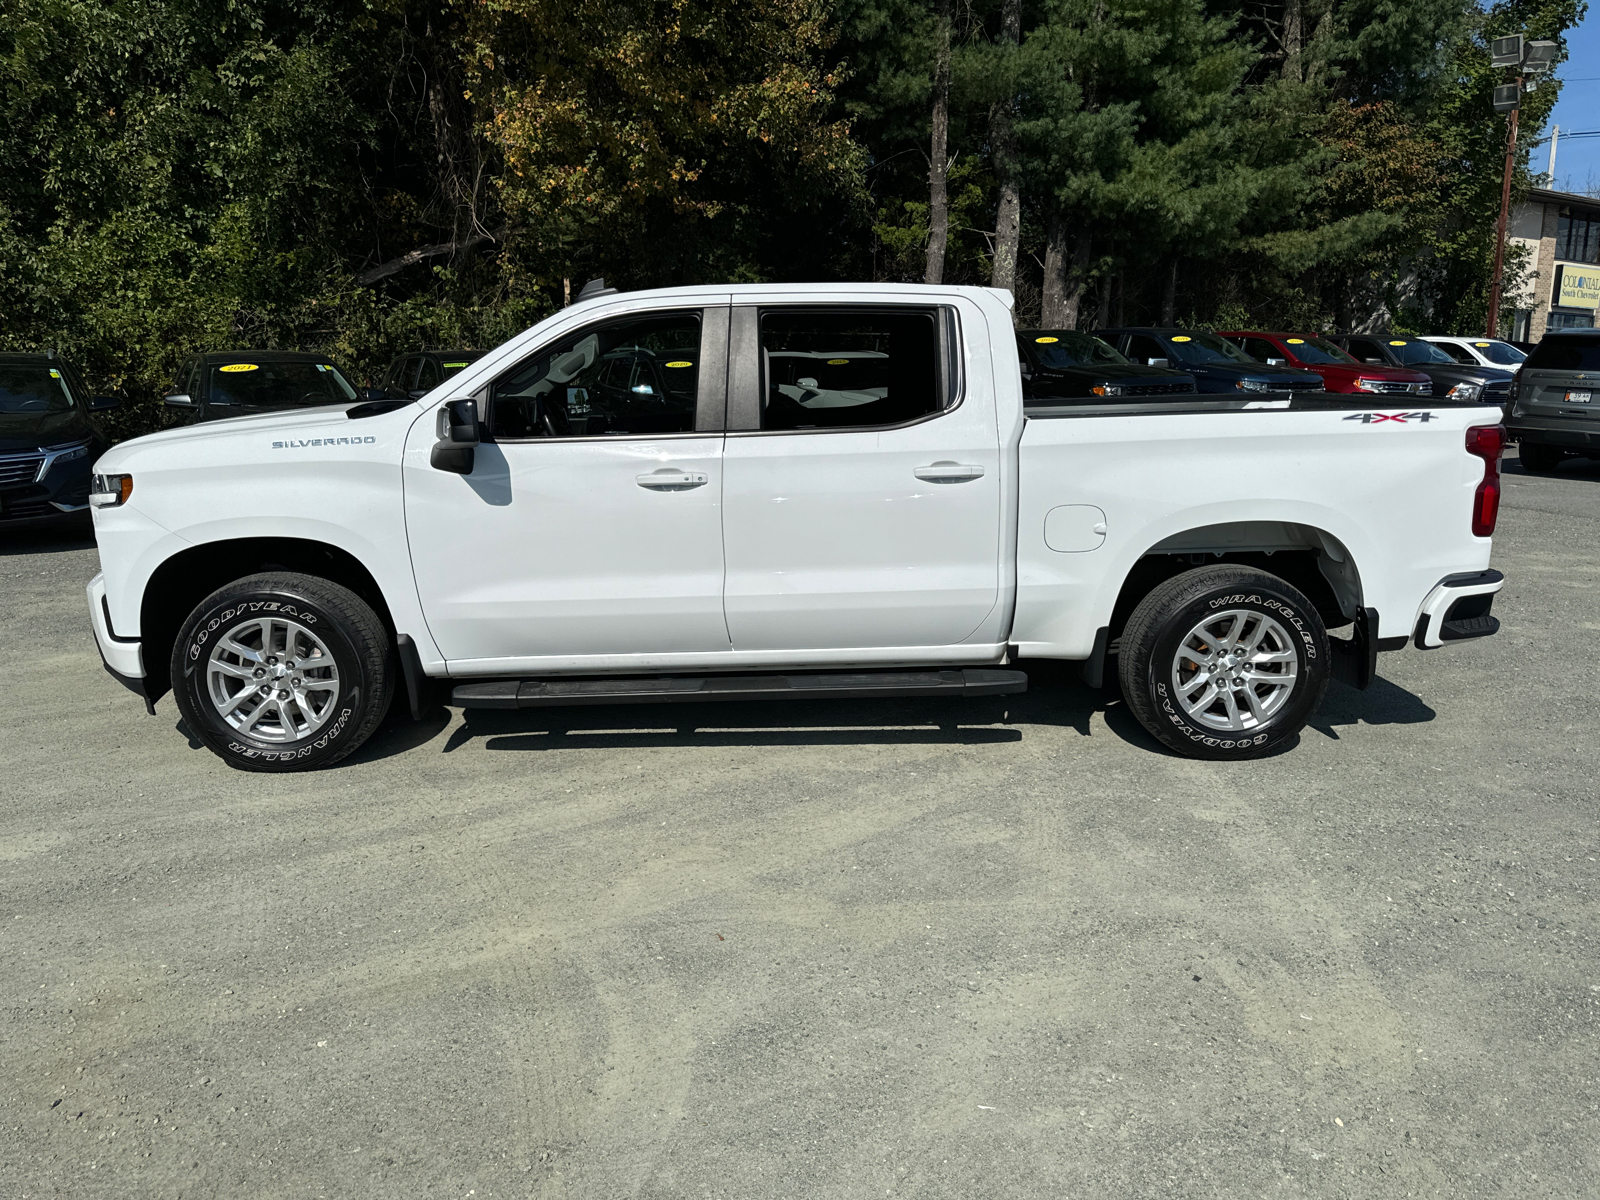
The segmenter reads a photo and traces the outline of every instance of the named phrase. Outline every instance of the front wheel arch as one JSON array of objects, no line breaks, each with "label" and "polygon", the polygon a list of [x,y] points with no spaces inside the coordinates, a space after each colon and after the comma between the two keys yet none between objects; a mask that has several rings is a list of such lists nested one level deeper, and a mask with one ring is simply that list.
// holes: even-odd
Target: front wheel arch
[{"label": "front wheel arch", "polygon": [[375,611],[393,641],[395,626],[382,591],[373,575],[359,559],[340,547],[308,539],[288,538],[245,538],[206,543],[181,551],[160,564],[147,582],[141,602],[140,631],[148,697],[153,702],[171,689],[170,654],[182,623],[197,604],[215,590],[235,580],[267,571],[287,571],[325,579],[353,591]]}]

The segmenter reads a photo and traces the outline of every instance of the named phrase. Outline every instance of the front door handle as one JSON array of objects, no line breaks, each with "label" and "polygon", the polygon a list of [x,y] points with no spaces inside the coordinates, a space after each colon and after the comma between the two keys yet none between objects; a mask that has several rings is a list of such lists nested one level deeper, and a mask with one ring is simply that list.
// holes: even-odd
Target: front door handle
[{"label": "front door handle", "polygon": [[705,485],[709,480],[709,476],[704,473],[684,471],[664,468],[654,472],[638,475],[635,480],[639,486],[652,490],[663,491],[682,491]]},{"label": "front door handle", "polygon": [[966,464],[943,460],[931,464],[919,467],[914,470],[915,477],[923,480],[938,483],[959,483],[979,478],[984,475],[984,467],[979,464]]}]

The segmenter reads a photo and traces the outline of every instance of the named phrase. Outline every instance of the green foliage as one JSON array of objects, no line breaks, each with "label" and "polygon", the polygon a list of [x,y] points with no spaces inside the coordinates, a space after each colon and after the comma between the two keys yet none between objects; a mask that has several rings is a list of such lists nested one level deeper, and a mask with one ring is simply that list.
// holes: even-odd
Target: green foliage
[{"label": "green foliage", "polygon": [[[0,347],[59,347],[100,391],[124,387],[135,399],[126,431],[160,422],[159,394],[184,356],[204,348],[295,347],[326,349],[359,375],[376,374],[392,355],[423,345],[492,346],[554,309],[592,274],[626,285],[792,279],[921,279],[929,224],[928,163],[935,6],[928,0],[224,0],[6,0],[0,33]],[[1491,110],[1487,39],[1509,32],[1556,38],[1583,18],[1585,0],[1229,0],[1029,0],[1018,46],[1000,35],[1000,0],[956,6],[950,99],[950,232],[946,280],[987,282],[998,192],[989,135],[992,106],[1010,106],[1023,208],[1018,311],[1036,311],[1049,229],[1090,240],[1083,319],[1155,320],[1175,268],[1178,312],[1197,325],[1347,326],[1383,305],[1402,327],[1475,332],[1484,319],[1506,125]],[[1525,96],[1515,195],[1530,186],[1525,153],[1544,128],[1559,86],[1546,80]],[[1508,291],[1530,266],[1510,254]]]}]

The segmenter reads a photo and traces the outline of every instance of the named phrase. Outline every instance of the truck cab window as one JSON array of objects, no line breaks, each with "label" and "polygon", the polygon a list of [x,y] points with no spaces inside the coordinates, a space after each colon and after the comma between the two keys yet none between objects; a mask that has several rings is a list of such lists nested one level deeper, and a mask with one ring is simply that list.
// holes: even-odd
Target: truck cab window
[{"label": "truck cab window", "polygon": [[931,415],[948,406],[948,389],[943,383],[940,365],[938,314],[932,310],[838,309],[762,312],[761,321],[763,384],[761,420],[762,430],[797,430],[894,425]]},{"label": "truck cab window", "polygon": [[520,440],[529,438],[649,435],[694,431],[701,342],[700,318],[698,312],[680,312],[625,319],[584,328],[522,363],[496,382],[491,393],[489,426],[496,440]]}]

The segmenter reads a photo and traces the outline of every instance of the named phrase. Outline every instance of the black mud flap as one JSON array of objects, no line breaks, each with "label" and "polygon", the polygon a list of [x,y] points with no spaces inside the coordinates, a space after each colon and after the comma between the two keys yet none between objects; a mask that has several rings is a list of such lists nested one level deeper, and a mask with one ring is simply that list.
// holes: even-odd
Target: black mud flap
[{"label": "black mud flap", "polygon": [[1376,675],[1378,613],[1376,609],[1364,608],[1358,611],[1351,638],[1328,638],[1332,655],[1331,672],[1333,678],[1359,690],[1368,688]]}]

